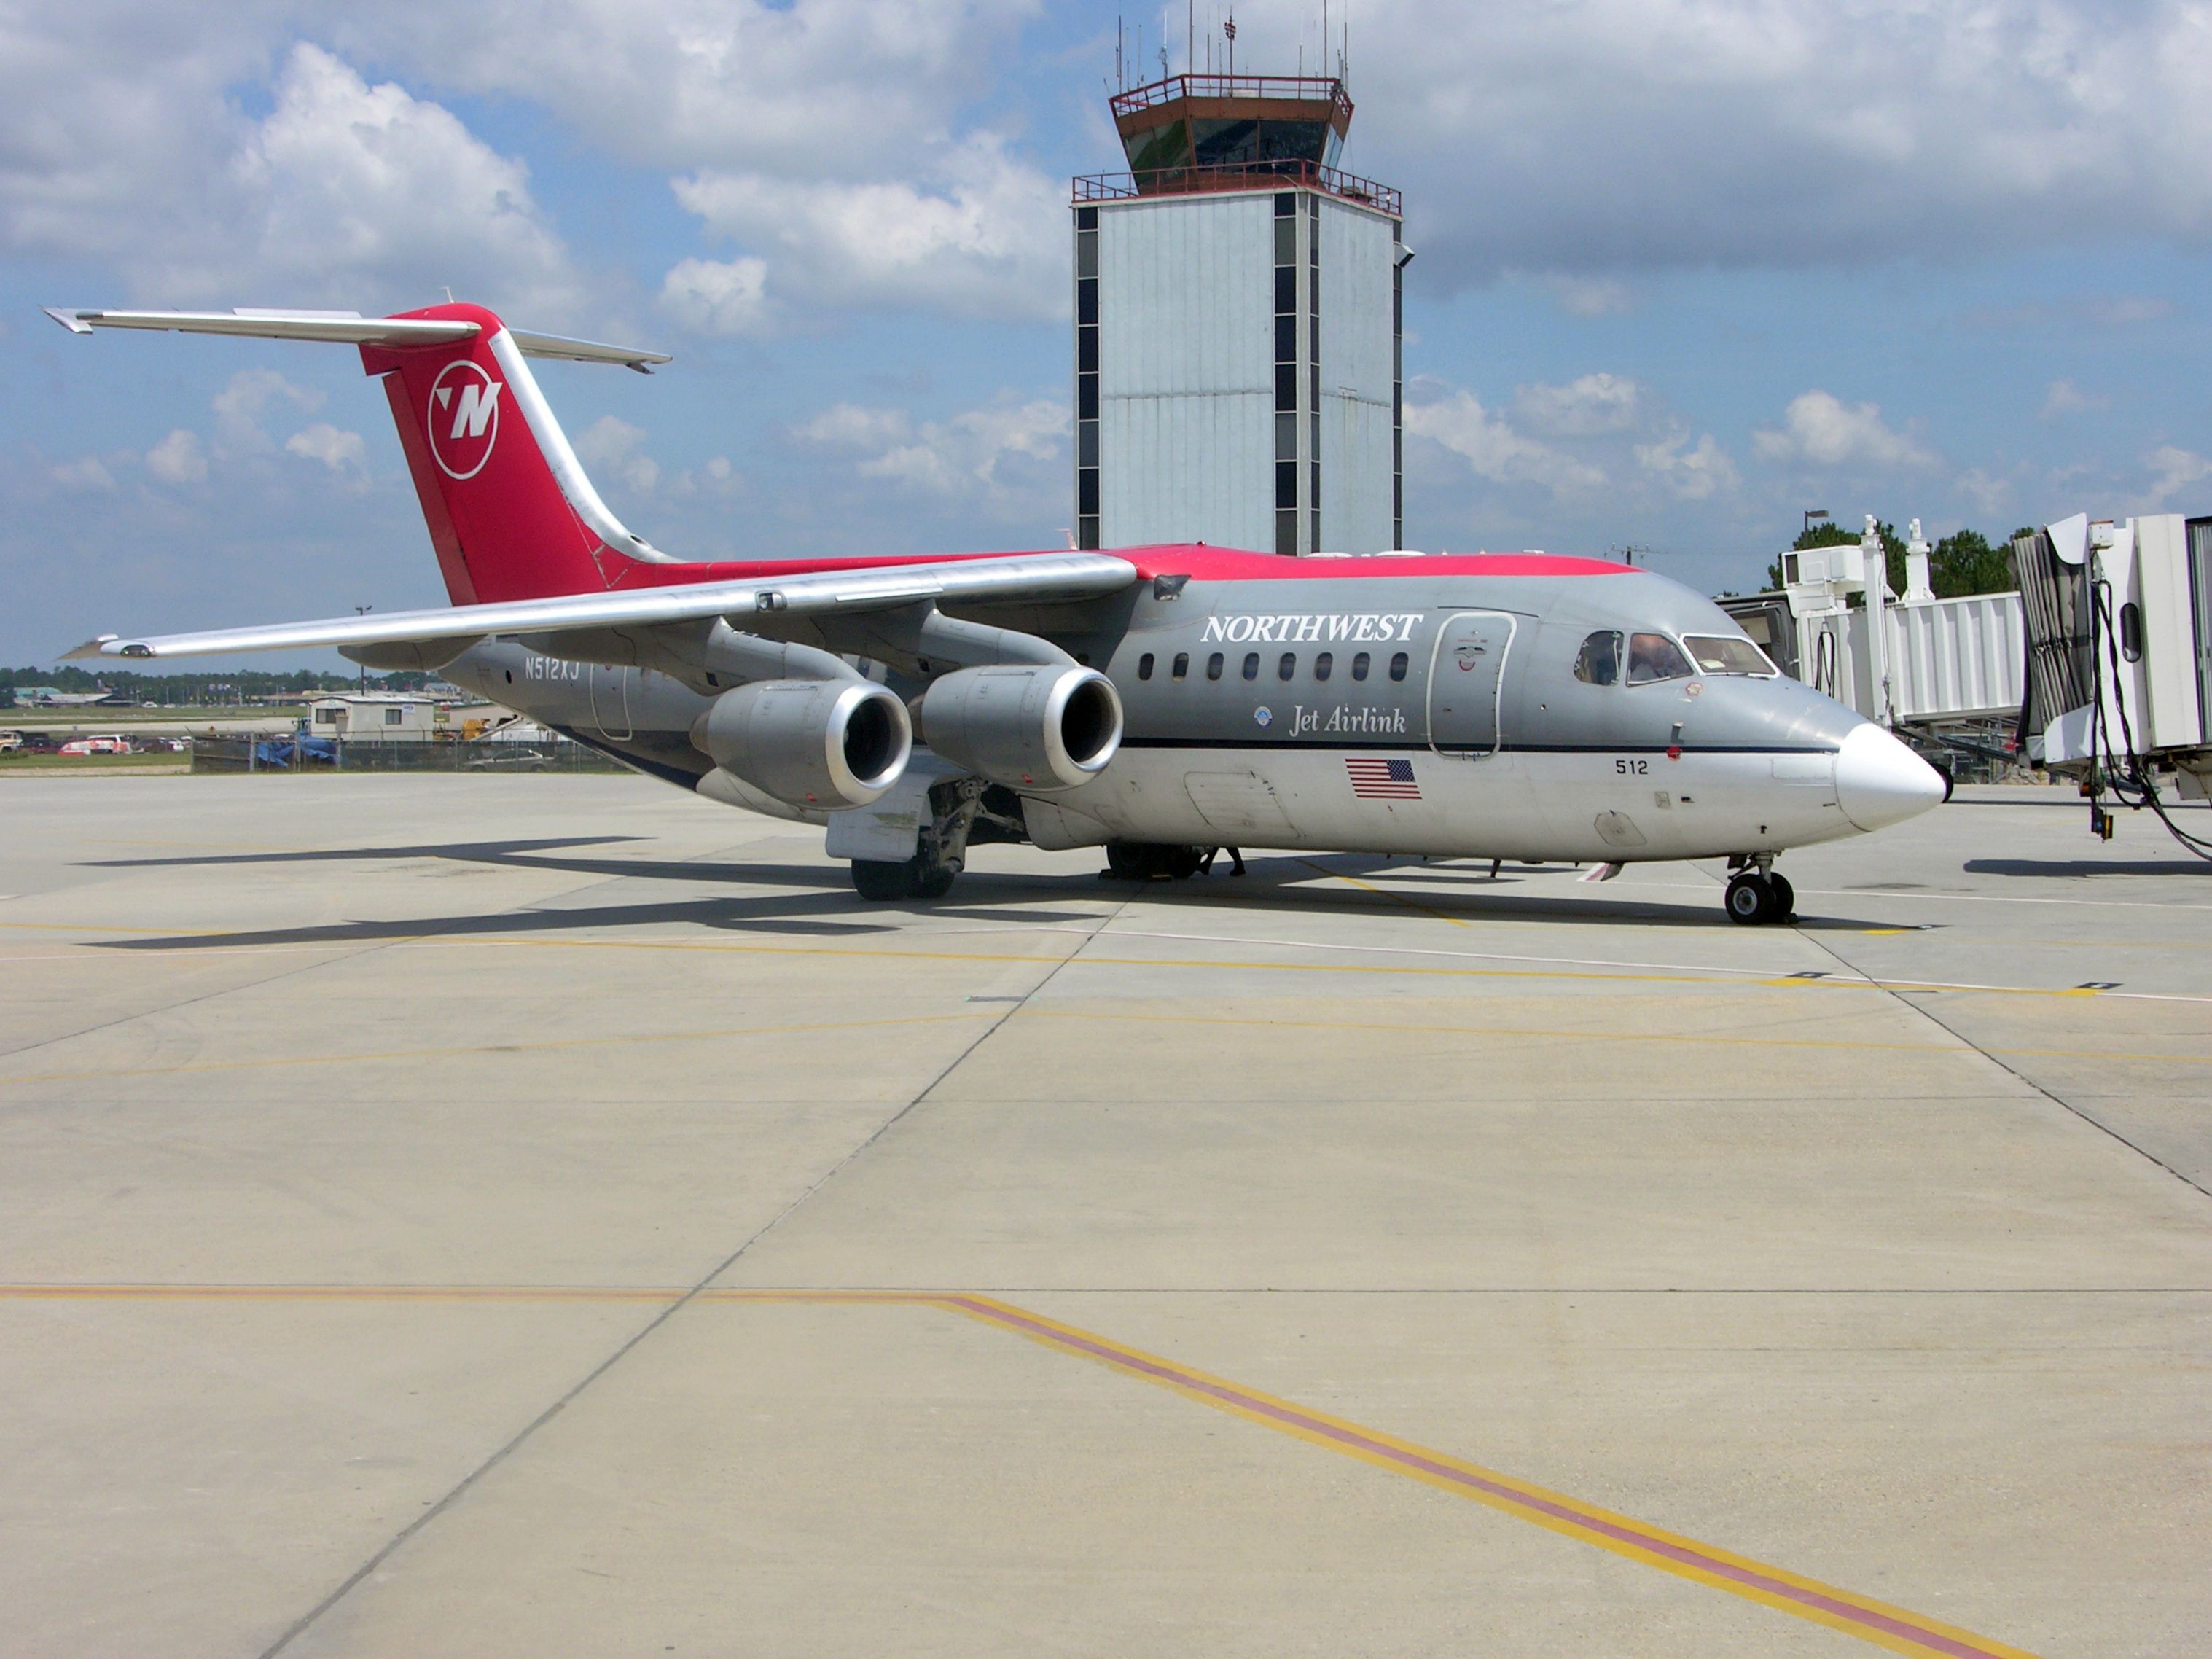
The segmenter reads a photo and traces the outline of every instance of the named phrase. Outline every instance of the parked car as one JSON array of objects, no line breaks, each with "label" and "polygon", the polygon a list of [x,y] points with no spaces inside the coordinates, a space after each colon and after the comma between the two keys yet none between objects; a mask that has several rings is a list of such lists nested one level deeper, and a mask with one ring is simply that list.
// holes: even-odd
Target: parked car
[{"label": "parked car", "polygon": [[15,752],[22,750],[25,746],[23,735],[20,731],[11,730],[0,730],[0,752]]},{"label": "parked car", "polygon": [[61,744],[58,753],[65,756],[84,756],[99,754],[117,755],[131,753],[131,746],[127,740],[118,736],[108,735],[92,735],[72,739]]}]

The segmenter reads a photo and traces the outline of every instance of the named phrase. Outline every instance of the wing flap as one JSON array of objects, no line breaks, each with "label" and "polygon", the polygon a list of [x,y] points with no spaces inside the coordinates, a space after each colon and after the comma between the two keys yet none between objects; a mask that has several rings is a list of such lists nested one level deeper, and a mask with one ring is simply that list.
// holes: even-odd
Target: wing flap
[{"label": "wing flap", "polygon": [[1125,559],[1091,551],[961,560],[902,567],[882,566],[402,612],[379,613],[167,635],[100,635],[64,654],[64,659],[155,659],[290,649],[474,640],[514,633],[546,633],[778,613],[886,609],[926,599],[976,601],[1069,600],[1104,596],[1137,580],[1137,568]]}]

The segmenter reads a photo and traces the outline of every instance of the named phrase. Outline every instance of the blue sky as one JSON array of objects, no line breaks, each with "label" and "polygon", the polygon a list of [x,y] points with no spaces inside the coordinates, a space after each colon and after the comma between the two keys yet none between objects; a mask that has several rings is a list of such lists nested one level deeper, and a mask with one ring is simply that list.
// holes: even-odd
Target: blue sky
[{"label": "blue sky", "polygon": [[[95,630],[183,628],[439,603],[442,595],[381,399],[346,349],[170,337],[69,336],[37,313],[41,304],[417,306],[453,289],[525,325],[660,346],[678,360],[655,377],[548,364],[544,387],[611,502],[652,541],[698,556],[1059,545],[1069,520],[1066,178],[1119,160],[1104,109],[1116,13],[1019,0],[499,0],[488,5],[246,3],[198,15],[133,0],[0,11],[0,660],[39,664]],[[1752,587],[1806,507],[2000,532],[2067,514],[2212,509],[2212,394],[2204,374],[2212,172],[2212,6],[1990,0],[1976,7],[1802,0],[1621,0],[1481,9],[1363,0],[1351,7],[1352,170],[1404,187],[1407,206],[1408,541],[1424,548],[1650,549],[1656,566],[1705,589]],[[1319,56],[1319,5],[1239,5],[1239,68],[1285,70]],[[1121,14],[1170,51],[1181,68],[1185,14]]]}]

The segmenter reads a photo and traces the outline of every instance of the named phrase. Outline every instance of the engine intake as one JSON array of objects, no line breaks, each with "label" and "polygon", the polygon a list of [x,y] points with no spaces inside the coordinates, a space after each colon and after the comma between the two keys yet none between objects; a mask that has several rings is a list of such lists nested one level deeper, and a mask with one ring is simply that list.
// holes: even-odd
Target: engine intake
[{"label": "engine intake", "polygon": [[769,680],[745,684],[719,696],[693,727],[693,741],[721,767],[756,789],[793,805],[832,811],[869,805],[885,793],[905,769],[913,741],[911,721],[902,701],[881,686],[856,678],[824,680]]},{"label": "engine intake", "polygon": [[936,755],[994,782],[1018,789],[1049,790],[1076,787],[1098,775],[1116,753],[1124,728],[1121,705],[1111,681],[1093,669],[1068,665],[981,666],[947,674],[931,684],[920,702],[920,721],[924,740]]}]

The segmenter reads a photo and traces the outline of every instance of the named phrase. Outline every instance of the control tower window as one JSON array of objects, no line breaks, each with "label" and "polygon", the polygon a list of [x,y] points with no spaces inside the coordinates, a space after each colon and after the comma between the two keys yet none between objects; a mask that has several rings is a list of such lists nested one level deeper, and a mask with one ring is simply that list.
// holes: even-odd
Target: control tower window
[{"label": "control tower window", "polygon": [[1602,630],[1590,634],[1583,643],[1573,670],[1577,679],[1594,685],[1610,686],[1618,683],[1622,641],[1619,631]]},{"label": "control tower window", "polygon": [[1632,686],[1690,676],[1692,671],[1688,661],[1674,641],[1662,634],[1640,632],[1631,635],[1627,681]]}]

